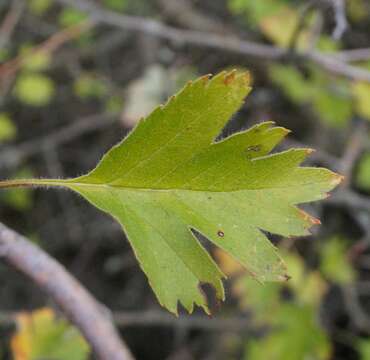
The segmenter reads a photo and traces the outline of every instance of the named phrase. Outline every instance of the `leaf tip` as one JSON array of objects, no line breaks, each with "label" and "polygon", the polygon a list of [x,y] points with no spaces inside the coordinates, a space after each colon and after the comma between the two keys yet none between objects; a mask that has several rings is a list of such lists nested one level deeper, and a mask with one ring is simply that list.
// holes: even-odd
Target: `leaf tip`
[{"label": "leaf tip", "polygon": [[345,180],[345,176],[338,174],[335,173],[332,180],[332,184],[335,186],[339,185],[341,182]]},{"label": "leaf tip", "polygon": [[236,69],[235,69],[230,72],[225,74],[224,80],[223,80],[225,85],[229,85],[235,80],[236,76]]},{"label": "leaf tip", "polygon": [[315,152],[315,149],[309,148],[303,150],[305,151],[307,155],[309,155]]},{"label": "leaf tip", "polygon": [[282,274],[284,275],[279,275],[278,278],[279,281],[283,281],[285,282],[289,281],[292,277],[291,276],[287,274]]}]

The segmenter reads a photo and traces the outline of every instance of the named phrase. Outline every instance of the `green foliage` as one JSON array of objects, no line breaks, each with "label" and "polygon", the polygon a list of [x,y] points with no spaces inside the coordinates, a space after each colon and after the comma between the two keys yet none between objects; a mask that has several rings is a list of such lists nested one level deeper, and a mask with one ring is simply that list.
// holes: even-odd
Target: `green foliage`
[{"label": "green foliage", "polygon": [[28,3],[29,8],[31,11],[32,12],[37,15],[43,15],[52,5],[52,0],[29,0]]},{"label": "green foliage", "polygon": [[32,48],[26,50],[21,53],[22,56],[24,56],[25,60],[22,66],[25,70],[37,72],[38,71],[46,70],[49,66],[51,61],[50,54],[40,51],[32,53]]},{"label": "green foliage", "polygon": [[15,96],[22,102],[28,105],[38,107],[47,105],[51,100],[54,95],[54,84],[52,80],[47,76],[39,73],[21,73],[18,77],[15,85],[14,92]]},{"label": "green foliage", "polygon": [[17,129],[9,115],[5,113],[0,113],[0,142],[2,142],[12,140],[16,137],[17,131]]},{"label": "green foliage", "polygon": [[87,15],[83,12],[76,10],[73,8],[64,8],[61,13],[59,17],[59,21],[60,25],[64,27],[68,27],[79,24],[80,23],[87,20]]},{"label": "green foliage", "polygon": [[104,6],[112,10],[121,12],[125,10],[127,6],[128,5],[127,0],[104,0]]},{"label": "green foliage", "polygon": [[82,73],[74,83],[74,92],[80,97],[84,99],[95,98],[100,98],[106,95],[108,91],[106,84],[101,80],[92,74],[86,73]]},{"label": "green foliage", "polygon": [[62,319],[57,318],[51,309],[44,308],[30,313],[23,313],[18,315],[17,320],[18,330],[12,339],[11,344],[14,360],[38,360],[42,359],[65,360],[83,360],[87,359],[89,350],[88,346],[77,330]]},{"label": "green foliage", "polygon": [[[28,188],[21,188],[19,189],[9,189],[9,191],[0,194],[1,201],[9,206],[14,209],[21,211],[26,211],[31,209],[33,205],[33,190]],[[17,178],[29,178],[34,175],[30,169],[25,167],[18,171],[16,173],[14,177]]]},{"label": "green foliage", "polygon": [[247,17],[248,21],[252,22],[253,24],[257,24],[267,16],[274,15],[280,11],[284,7],[288,1],[286,0],[267,0],[263,1],[245,0],[229,0],[228,4],[231,11],[237,14],[243,15],[243,14]]},{"label": "green foliage", "polygon": [[358,341],[357,346],[357,348],[360,354],[360,359],[363,360],[370,360],[370,342],[367,338],[367,340],[362,340]]},{"label": "green foliage", "polygon": [[324,332],[317,323],[314,310],[312,307],[305,305],[299,306],[287,304],[281,306],[278,312],[274,315],[272,324],[280,328],[273,331],[265,337],[260,340],[254,340],[249,342],[246,350],[246,359],[251,360],[269,359],[276,360],[323,359],[329,359],[330,351],[330,346],[327,338]]},{"label": "green foliage", "polygon": [[362,189],[365,190],[369,191],[370,189],[370,153],[365,153],[361,158],[359,162],[358,167],[356,174],[355,181],[357,186]]},{"label": "green foliage", "polygon": [[346,243],[344,239],[339,237],[334,237],[327,240],[323,243],[321,253],[321,263],[320,268],[322,273],[330,280],[339,284],[347,284],[353,281],[355,277],[354,271],[349,262],[346,255]]},{"label": "green foliage", "polygon": [[357,113],[361,116],[368,120],[370,120],[370,85],[369,83],[361,82],[355,82],[352,87],[352,91],[353,95],[355,98],[355,104]]},{"label": "green foliage", "polygon": [[142,120],[131,134],[123,141],[111,149],[91,172],[78,178],[66,180],[25,180],[23,184],[51,185],[67,187],[79,193],[98,208],[110,214],[120,222],[149,281],[161,304],[176,314],[179,301],[189,312],[193,310],[194,303],[208,312],[207,302],[199,287],[200,283],[208,283],[214,286],[218,300],[225,298],[222,282],[224,275],[198,241],[190,229],[195,229],[242,264],[254,278],[262,282],[287,279],[285,265],[272,245],[261,230],[288,236],[308,235],[310,226],[319,222],[297,208],[297,204],[325,198],[327,193],[340,182],[341,177],[325,169],[299,166],[311,151],[310,149],[294,149],[269,155],[270,151],[284,138],[288,131],[280,127],[273,127],[271,122],[263,123],[218,142],[215,139],[233,114],[239,109],[250,90],[248,75],[244,73],[222,72],[210,80],[207,76],[187,85],[164,106],[157,107],[146,119]]},{"label": "green foliage", "polygon": [[[330,345],[324,331],[318,322],[317,315],[317,308],[326,288],[324,281],[317,272],[307,270],[301,257],[295,254],[286,254],[287,265],[292,276],[291,280],[285,283],[269,283],[262,286],[256,283],[246,276],[240,278],[236,285],[236,292],[239,296],[243,306],[253,311],[255,320],[261,325],[268,325],[271,329],[266,336],[259,339],[248,341],[245,355],[247,359],[297,360],[302,359],[328,359],[330,354]],[[283,290],[289,291],[290,297],[283,297]]]},{"label": "green foliage", "polygon": [[270,75],[272,80],[281,87],[287,96],[293,101],[299,104],[307,104],[311,105],[322,121],[327,123],[332,126],[340,127],[346,125],[351,116],[353,111],[353,106],[349,87],[344,81],[337,79],[330,78],[320,71],[312,68],[309,69],[309,75],[305,77],[299,70],[292,66],[274,65],[270,67]]}]

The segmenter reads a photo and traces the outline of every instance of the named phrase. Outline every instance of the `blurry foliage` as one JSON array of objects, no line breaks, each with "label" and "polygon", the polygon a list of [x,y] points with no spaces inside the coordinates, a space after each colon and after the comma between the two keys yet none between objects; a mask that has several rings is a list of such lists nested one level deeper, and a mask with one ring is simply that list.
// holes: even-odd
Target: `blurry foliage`
[{"label": "blurry foliage", "polygon": [[[31,209],[33,205],[33,189],[29,188],[24,188],[20,189],[10,189],[6,192],[1,192],[0,195],[1,202],[19,211],[26,211]],[[28,178],[33,176],[33,173],[30,168],[25,167],[25,168],[19,170],[11,177],[18,178]]]},{"label": "blurry foliage", "polygon": [[353,94],[355,98],[355,103],[356,109],[358,114],[368,120],[370,120],[370,83],[357,82],[355,83],[354,83],[352,88]]},{"label": "blurry foliage", "polygon": [[306,104],[311,105],[321,120],[332,126],[343,126],[347,124],[352,114],[352,102],[350,94],[350,90],[347,83],[340,79],[333,78],[321,71],[314,68],[309,69],[308,75],[304,76],[298,69],[292,66],[280,65],[272,65],[270,68],[270,75],[272,80],[281,87],[285,94],[294,102],[298,104]]},{"label": "blurry foliage", "polygon": [[[354,279],[354,274],[345,254],[345,240],[338,238],[333,238],[325,241],[322,249],[320,271],[308,269],[299,255],[292,253],[288,253],[284,255],[291,279],[285,283],[267,283],[262,285],[257,283],[247,275],[242,276],[235,281],[234,288],[234,294],[238,296],[241,306],[253,311],[255,321],[261,325],[267,325],[270,329],[267,335],[259,339],[254,339],[246,344],[246,359],[272,359],[277,360],[320,359],[330,359],[331,346],[325,331],[319,324],[319,307],[328,286],[324,277],[337,284],[345,284]],[[225,261],[218,257],[221,266],[224,270]],[[226,263],[230,267],[230,258]]]},{"label": "blurry foliage", "polygon": [[12,140],[16,139],[15,138],[17,133],[17,129],[14,123],[10,117],[7,113],[0,113],[0,143]]},{"label": "blurry foliage", "polygon": [[347,257],[346,252],[346,242],[344,238],[338,237],[333,237],[323,242],[321,250],[321,258],[320,269],[323,275],[329,280],[335,283],[343,285],[347,284],[355,280],[355,273]]},{"label": "blurry foliage", "polygon": [[357,186],[363,190],[370,191],[370,153],[365,153],[361,158],[359,162],[356,174],[355,181]]},{"label": "blurry foliage", "polygon": [[47,76],[40,73],[34,73],[22,72],[18,77],[14,89],[14,93],[17,98],[22,102],[27,105],[38,107],[47,105],[53,97],[55,92],[55,88],[54,83],[51,78]]},{"label": "blurry foliage", "polygon": [[29,0],[28,4],[29,8],[33,14],[41,16],[51,7],[52,3],[52,0]]},{"label": "blurry foliage", "polygon": [[196,76],[195,70],[189,67],[175,68],[168,70],[157,63],[146,68],[142,76],[130,83],[127,88],[125,104],[122,116],[124,124],[129,127],[134,126],[141,118],[145,116],[166,99],[171,94],[178,90],[188,81]]},{"label": "blurry foliage", "polygon": [[101,98],[107,95],[108,91],[107,87],[103,80],[99,79],[96,75],[88,73],[81,73],[74,83],[74,91],[76,95],[83,99],[96,98]]},{"label": "blurry foliage", "polygon": [[103,3],[104,4],[106,8],[116,11],[121,12],[125,10],[128,4],[128,1],[126,0],[104,0]]},{"label": "blurry foliage", "polygon": [[17,316],[17,332],[11,340],[11,348],[15,360],[39,360],[43,359],[54,360],[83,360],[87,359],[89,350],[88,346],[77,330],[62,319],[56,317],[52,309],[48,308],[44,308],[30,313],[22,313]]},{"label": "blurry foliage", "polygon": [[41,51],[35,52],[31,52],[32,48],[27,48],[29,49],[24,49],[21,53],[25,60],[23,64],[23,69],[30,71],[34,71],[34,72],[46,70],[49,66],[51,62],[50,54]]},{"label": "blurry foliage", "polygon": [[74,9],[75,8],[64,8],[61,12],[59,16],[59,21],[60,25],[64,27],[68,27],[79,24],[80,23],[87,20],[87,15],[84,13]]}]

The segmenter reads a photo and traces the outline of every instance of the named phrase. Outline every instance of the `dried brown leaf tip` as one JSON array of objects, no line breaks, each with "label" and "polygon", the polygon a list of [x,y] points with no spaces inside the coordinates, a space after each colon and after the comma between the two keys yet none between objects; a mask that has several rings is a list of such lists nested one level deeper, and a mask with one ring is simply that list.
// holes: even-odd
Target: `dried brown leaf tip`
[{"label": "dried brown leaf tip", "polygon": [[224,79],[225,86],[226,85],[227,85],[231,84],[234,80],[236,76],[236,70],[233,70],[233,71],[226,75]]}]

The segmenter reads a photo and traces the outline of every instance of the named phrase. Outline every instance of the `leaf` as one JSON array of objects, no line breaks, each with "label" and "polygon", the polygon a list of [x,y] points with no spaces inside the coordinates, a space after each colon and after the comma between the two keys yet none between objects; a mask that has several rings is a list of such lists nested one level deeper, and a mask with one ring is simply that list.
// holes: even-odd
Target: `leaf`
[{"label": "leaf", "polygon": [[37,107],[47,105],[51,100],[54,94],[55,90],[53,81],[48,77],[44,75],[35,73],[24,73],[19,76],[16,82],[14,91],[17,98],[24,103],[28,105]]},{"label": "leaf", "polygon": [[326,277],[332,281],[337,283],[343,285],[349,284],[355,280],[356,276],[354,269],[353,269],[346,253],[347,248],[345,239],[338,237],[334,237],[329,239],[324,243],[322,245],[321,255],[322,257],[320,267],[321,271]]},{"label": "leaf", "polygon": [[250,341],[247,347],[247,359],[253,360],[262,359],[287,360],[306,359],[329,359],[331,351],[330,344],[324,330],[317,324],[315,309],[310,306],[299,306],[291,304],[283,304],[273,319],[273,325],[275,325],[275,330],[271,332],[259,340],[254,340]]},{"label": "leaf", "polygon": [[3,112],[0,112],[0,142],[4,142],[12,140],[14,140],[17,134],[17,128],[8,114]]},{"label": "leaf", "polygon": [[88,358],[89,349],[87,344],[75,328],[71,326],[63,319],[57,319],[52,309],[48,308],[43,308],[30,313],[20,313],[17,317],[17,333],[11,338],[11,348],[15,360],[38,360],[42,359],[65,360],[83,360]]},{"label": "leaf", "polygon": [[65,186],[79,193],[98,208],[110,214],[120,222],[149,281],[161,304],[176,314],[179,302],[191,313],[195,304],[209,312],[206,300],[200,286],[203,282],[213,285],[218,299],[224,299],[223,274],[197,239],[192,229],[204,235],[213,243],[228,253],[248,270],[260,282],[286,279],[286,269],[276,250],[261,230],[286,236],[309,235],[308,229],[319,221],[295,207],[296,204],[325,198],[327,192],[340,182],[341,177],[325,169],[298,167],[312,149],[293,149],[276,154],[268,154],[284,137],[288,131],[269,122],[259,124],[246,131],[235,134],[221,141],[215,141],[227,121],[241,106],[245,97],[249,92],[249,77],[246,73],[223,72],[210,79],[207,75],[187,85],[164,106],[157,107],[146,119],[142,120],[126,139],[111,149],[102,159],[96,168],[86,175],[74,179],[60,180],[47,179],[3,182],[2,187],[25,185]]},{"label": "leaf", "polygon": [[358,114],[368,120],[370,120],[370,106],[369,102],[370,94],[370,84],[363,82],[355,82],[352,86],[352,92],[355,99],[355,104]]},{"label": "leaf", "polygon": [[361,156],[360,160],[358,164],[358,167],[355,178],[356,185],[363,190],[368,191],[370,190],[370,153],[368,152]]}]

